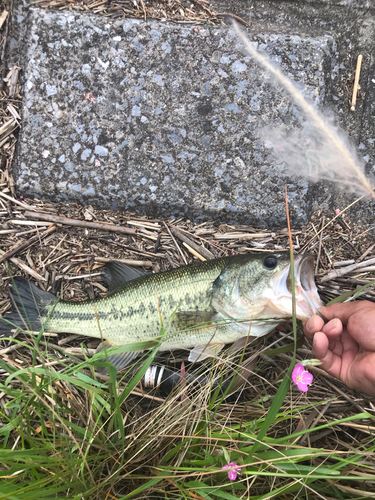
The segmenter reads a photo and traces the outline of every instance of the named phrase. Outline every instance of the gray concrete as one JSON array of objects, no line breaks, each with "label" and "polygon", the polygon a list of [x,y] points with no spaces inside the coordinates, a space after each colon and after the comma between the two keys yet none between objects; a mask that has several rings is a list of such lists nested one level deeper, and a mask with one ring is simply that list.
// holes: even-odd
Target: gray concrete
[{"label": "gray concrete", "polygon": [[[334,57],[331,64],[332,78],[327,82],[323,108],[328,110],[335,117],[336,121],[356,146],[360,157],[365,162],[367,174],[374,179],[375,172],[375,0],[241,0],[211,0],[211,7],[218,12],[231,12],[241,17],[248,22],[254,32],[265,30],[287,34],[296,33],[303,37],[332,36]],[[343,208],[358,197],[354,194],[350,195],[341,190],[337,190],[334,184],[321,182],[309,186],[309,195],[312,208]],[[375,204],[367,200],[357,204],[351,211],[350,216],[359,223],[374,224],[374,215]],[[354,113],[350,112],[351,93],[358,54],[363,54],[363,59],[360,82],[361,90]]]},{"label": "gray concrete", "polygon": [[[20,53],[24,82],[23,124],[18,148],[15,176],[19,193],[60,201],[76,201],[156,215],[252,223],[260,225],[281,225],[285,224],[284,185],[287,181],[294,223],[305,223],[311,210],[322,204],[333,203],[332,188],[326,185],[310,186],[304,179],[289,179],[280,163],[275,161],[258,137],[259,126],[282,122],[293,128],[303,120],[298,110],[244,53],[230,28],[186,25],[130,20],[111,20],[91,15],[50,12],[30,9]],[[316,16],[317,6],[311,2],[293,19],[299,8],[286,2],[220,1],[214,1],[216,11],[234,11],[252,24],[249,33],[254,43],[266,51],[296,82],[297,86],[320,106],[330,104],[341,115],[347,115],[347,98],[342,89],[342,76],[351,74],[344,61],[352,62],[358,43],[371,44],[373,33],[358,25],[356,16],[338,33],[334,30],[341,24],[336,12],[343,12],[342,1],[324,1],[319,12],[326,9],[327,17]],[[364,156],[372,159],[375,133],[371,109],[359,102],[359,113],[342,120],[344,125],[360,146]],[[353,39],[353,25],[360,35]],[[14,36],[12,48],[17,49],[17,40]],[[351,53],[350,43],[357,45]]]}]

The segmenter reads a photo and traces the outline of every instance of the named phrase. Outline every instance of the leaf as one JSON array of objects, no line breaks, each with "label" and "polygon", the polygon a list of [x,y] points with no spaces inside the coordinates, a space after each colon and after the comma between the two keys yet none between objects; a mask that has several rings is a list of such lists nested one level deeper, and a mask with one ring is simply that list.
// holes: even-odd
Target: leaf
[{"label": "leaf", "polygon": [[151,479],[144,484],[126,495],[121,497],[124,500],[131,498],[135,496],[153,486],[159,482],[163,479],[163,476],[170,475],[168,471],[163,471],[160,475]]},{"label": "leaf", "polygon": [[374,280],[361,287],[360,287],[355,290],[351,290],[344,293],[337,297],[336,297],[326,304],[327,306],[334,303],[341,303],[346,301],[352,297],[353,297],[353,299],[357,298],[363,294],[366,290],[374,285],[375,285],[375,280]]}]

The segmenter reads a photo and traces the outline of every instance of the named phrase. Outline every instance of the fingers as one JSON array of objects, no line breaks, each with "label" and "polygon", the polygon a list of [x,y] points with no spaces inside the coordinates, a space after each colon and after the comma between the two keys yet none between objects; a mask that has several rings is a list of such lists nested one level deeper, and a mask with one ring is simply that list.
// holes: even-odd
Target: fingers
[{"label": "fingers", "polygon": [[340,336],[343,331],[343,327],[342,323],[339,319],[335,318],[325,324],[322,318],[314,314],[307,322],[304,326],[304,331],[306,336],[311,340],[312,340],[316,332],[320,331],[324,333],[328,336],[330,340],[334,339]]},{"label": "fingers", "polygon": [[324,326],[324,322],[322,318],[318,315],[314,315],[305,323],[304,328],[304,332],[307,337],[312,341],[313,338],[315,333],[322,330]]},{"label": "fingers", "polygon": [[321,361],[321,368],[331,375],[337,378],[340,378],[341,368],[341,356],[333,353],[329,348],[329,340],[326,335],[322,332],[317,332],[314,336],[313,343],[312,352],[315,357]]}]

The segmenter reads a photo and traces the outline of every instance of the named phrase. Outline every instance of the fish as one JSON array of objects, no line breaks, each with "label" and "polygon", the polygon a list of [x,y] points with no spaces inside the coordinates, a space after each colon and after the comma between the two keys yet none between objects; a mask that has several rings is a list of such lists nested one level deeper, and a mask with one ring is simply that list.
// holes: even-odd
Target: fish
[{"label": "fish", "polygon": [[[69,333],[105,339],[102,349],[136,342],[159,339],[162,326],[166,329],[159,346],[160,351],[179,349],[189,349],[189,361],[201,361],[208,357],[216,356],[224,346],[246,336],[259,337],[267,334],[283,320],[292,316],[292,292],[291,269],[289,252],[251,253],[209,260],[158,273],[149,273],[117,261],[110,261],[104,266],[102,277],[109,290],[107,295],[99,299],[71,302],[58,299],[55,295],[42,290],[24,278],[14,277],[9,293],[13,306],[12,311],[0,318],[0,335],[6,335],[16,328],[57,333]],[[309,254],[295,256],[294,263],[296,310],[296,317],[305,322],[322,305],[314,280],[314,257]],[[109,356],[108,360],[119,370],[136,358],[143,350],[117,353]]]}]

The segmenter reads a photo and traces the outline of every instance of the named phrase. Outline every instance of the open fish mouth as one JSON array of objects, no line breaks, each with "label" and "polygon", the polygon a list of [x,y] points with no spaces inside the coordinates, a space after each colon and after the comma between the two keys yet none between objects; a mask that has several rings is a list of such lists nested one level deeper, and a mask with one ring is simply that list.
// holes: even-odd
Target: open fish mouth
[{"label": "open fish mouth", "polygon": [[[316,313],[317,309],[324,306],[319,296],[317,288],[314,279],[314,258],[312,254],[296,255],[294,261],[294,277],[296,304],[296,315],[298,319],[305,321]],[[271,280],[276,291],[277,302],[279,310],[290,314],[292,310],[291,301],[292,303],[292,291],[291,268],[290,264],[284,268],[273,276]]]},{"label": "open fish mouth", "polygon": [[[304,254],[306,255],[296,256],[294,260],[294,277],[296,301],[296,310],[297,318],[303,320],[307,319],[316,313],[317,309],[323,306],[314,280],[314,257],[310,254]],[[292,292],[291,267],[288,265],[288,274],[286,278],[286,286],[291,296]]]}]

